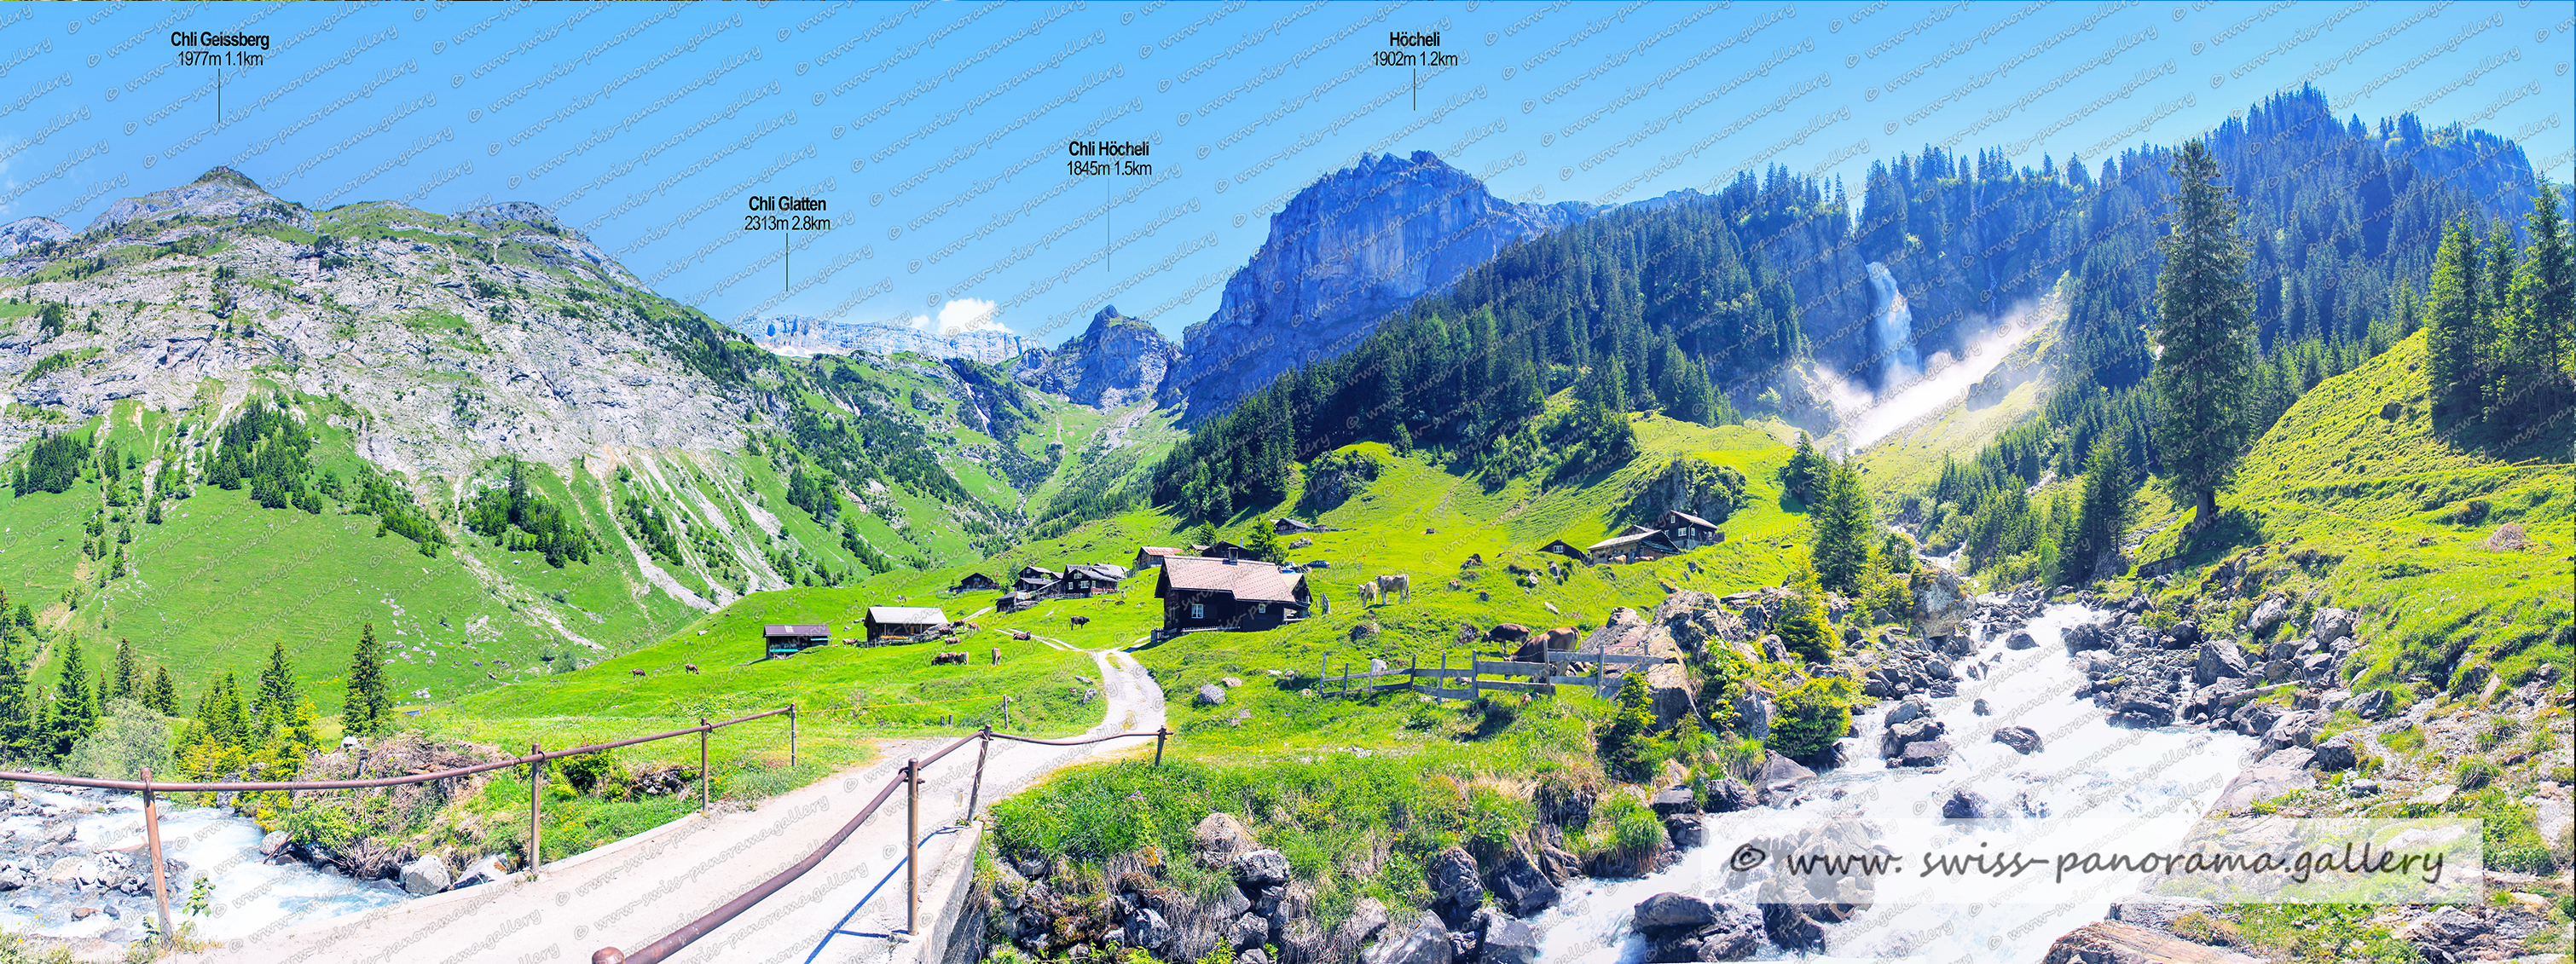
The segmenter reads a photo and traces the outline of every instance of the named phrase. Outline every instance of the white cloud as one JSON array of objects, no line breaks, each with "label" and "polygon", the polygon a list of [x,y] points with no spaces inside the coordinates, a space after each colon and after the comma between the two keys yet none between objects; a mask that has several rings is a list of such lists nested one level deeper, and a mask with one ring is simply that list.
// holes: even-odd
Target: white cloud
[{"label": "white cloud", "polygon": [[937,335],[948,337],[967,332],[986,330],[1006,330],[998,320],[998,311],[994,303],[988,300],[968,298],[948,301],[940,310],[938,316]]}]

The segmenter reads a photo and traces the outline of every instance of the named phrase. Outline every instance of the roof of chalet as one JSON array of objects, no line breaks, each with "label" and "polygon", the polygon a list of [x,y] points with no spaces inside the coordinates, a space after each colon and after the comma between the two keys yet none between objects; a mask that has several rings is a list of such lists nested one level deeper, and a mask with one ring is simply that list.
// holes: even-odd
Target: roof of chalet
[{"label": "roof of chalet", "polygon": [[1178,556],[1167,559],[1157,595],[1166,587],[1178,590],[1227,592],[1240,601],[1265,602],[1295,602],[1297,581],[1273,564],[1254,560],[1232,561],[1215,558]]},{"label": "roof of chalet", "polygon": [[945,624],[950,621],[942,609],[933,607],[873,606],[868,608],[868,619],[879,624]]},{"label": "roof of chalet", "polygon": [[1684,523],[1701,528],[1714,529],[1718,528],[1717,524],[1697,516],[1677,510],[1669,510],[1665,515],[1679,520]]},{"label": "roof of chalet", "polygon": [[1094,579],[1115,582],[1124,580],[1128,575],[1127,568],[1115,565],[1102,563],[1073,564],[1067,567],[1067,575],[1082,575]]},{"label": "roof of chalet", "polygon": [[1180,550],[1173,547],[1149,546],[1140,546],[1139,553],[1150,556],[1170,556],[1179,554]]},{"label": "roof of chalet", "polygon": [[1609,538],[1586,547],[1587,552],[1596,553],[1606,550],[1613,550],[1641,544],[1651,540],[1661,540],[1663,533],[1656,530],[1649,530],[1645,532],[1632,532]]},{"label": "roof of chalet", "polygon": [[823,624],[764,624],[764,636],[830,636],[830,626]]}]

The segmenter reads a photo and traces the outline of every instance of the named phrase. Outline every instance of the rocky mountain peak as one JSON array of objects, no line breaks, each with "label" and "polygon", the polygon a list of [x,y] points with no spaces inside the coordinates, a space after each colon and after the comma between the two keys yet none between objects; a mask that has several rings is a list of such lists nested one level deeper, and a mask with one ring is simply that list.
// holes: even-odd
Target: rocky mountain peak
[{"label": "rocky mountain peak", "polygon": [[1518,204],[1493,196],[1480,181],[1423,150],[1401,159],[1391,154],[1370,155],[1298,192],[1271,220],[1269,236],[1252,260],[1229,280],[1216,313],[1184,332],[1182,361],[1160,391],[1164,403],[1186,405],[1193,420],[1220,413],[1285,372],[1344,351],[1371,333],[1385,314],[1422,295],[1440,291],[1514,242],[1566,227],[1589,210],[1578,205]]},{"label": "rocky mountain peak", "polygon": [[180,218],[246,224],[258,221],[277,221],[308,229],[313,225],[312,213],[301,205],[275,198],[247,176],[227,167],[217,166],[188,184],[114,202],[92,225],[92,230],[107,229],[123,234],[129,229],[148,229],[162,222]]},{"label": "rocky mountain peak", "polygon": [[1079,404],[1097,407],[1121,407],[1151,400],[1180,358],[1180,350],[1147,322],[1120,314],[1114,306],[1104,305],[1084,332],[1052,350],[1032,349],[1022,354],[1011,370],[1013,379],[1045,391],[1061,394]]},{"label": "rocky mountain peak", "polygon": [[0,226],[0,257],[11,257],[28,248],[48,242],[59,241],[72,237],[72,232],[61,224],[43,216],[29,216]]}]

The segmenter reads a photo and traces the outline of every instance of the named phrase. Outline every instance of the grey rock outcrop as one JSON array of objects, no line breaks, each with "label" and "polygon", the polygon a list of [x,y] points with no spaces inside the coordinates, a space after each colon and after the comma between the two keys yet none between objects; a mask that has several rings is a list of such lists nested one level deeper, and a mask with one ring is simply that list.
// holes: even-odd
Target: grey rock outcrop
[{"label": "grey rock outcrop", "polygon": [[1215,314],[1185,330],[1181,360],[1157,394],[1164,404],[1185,404],[1192,419],[1212,418],[1287,371],[1340,354],[1368,336],[1387,313],[1424,294],[1438,292],[1516,241],[1564,228],[1588,210],[1574,205],[1515,204],[1493,196],[1479,181],[1422,150],[1405,159],[1381,153],[1326,177],[1299,192],[1272,218],[1266,243],[1228,281]]},{"label": "grey rock outcrop", "polygon": [[1012,378],[1044,391],[1061,394],[1078,404],[1109,409],[1151,401],[1180,358],[1180,350],[1145,321],[1118,314],[1115,306],[1103,306],[1083,333],[1052,349],[1029,349],[1010,366]]},{"label": "grey rock outcrop", "polygon": [[416,896],[425,896],[446,890],[452,882],[451,874],[441,859],[433,855],[425,855],[400,867],[400,881],[404,890]]}]

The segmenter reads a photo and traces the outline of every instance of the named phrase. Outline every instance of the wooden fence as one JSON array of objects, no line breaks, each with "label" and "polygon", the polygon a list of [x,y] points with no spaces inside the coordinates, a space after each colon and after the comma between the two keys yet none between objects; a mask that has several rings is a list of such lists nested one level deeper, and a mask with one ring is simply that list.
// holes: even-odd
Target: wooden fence
[{"label": "wooden fence", "polygon": [[[1317,692],[1325,696],[1350,696],[1405,690],[1445,699],[1475,699],[1484,692],[1511,692],[1555,695],[1557,685],[1588,686],[1603,698],[1611,695],[1622,678],[1606,675],[1607,665],[1653,665],[1671,662],[1667,657],[1572,651],[1549,651],[1540,663],[1474,657],[1453,669],[1445,653],[1440,667],[1421,667],[1418,662],[1402,667],[1332,675],[1330,655],[1319,663]],[[1566,672],[1559,668],[1571,665],[1589,665],[1590,673]],[[1402,677],[1402,682],[1374,682]],[[1508,679],[1485,679],[1490,674]]]}]

